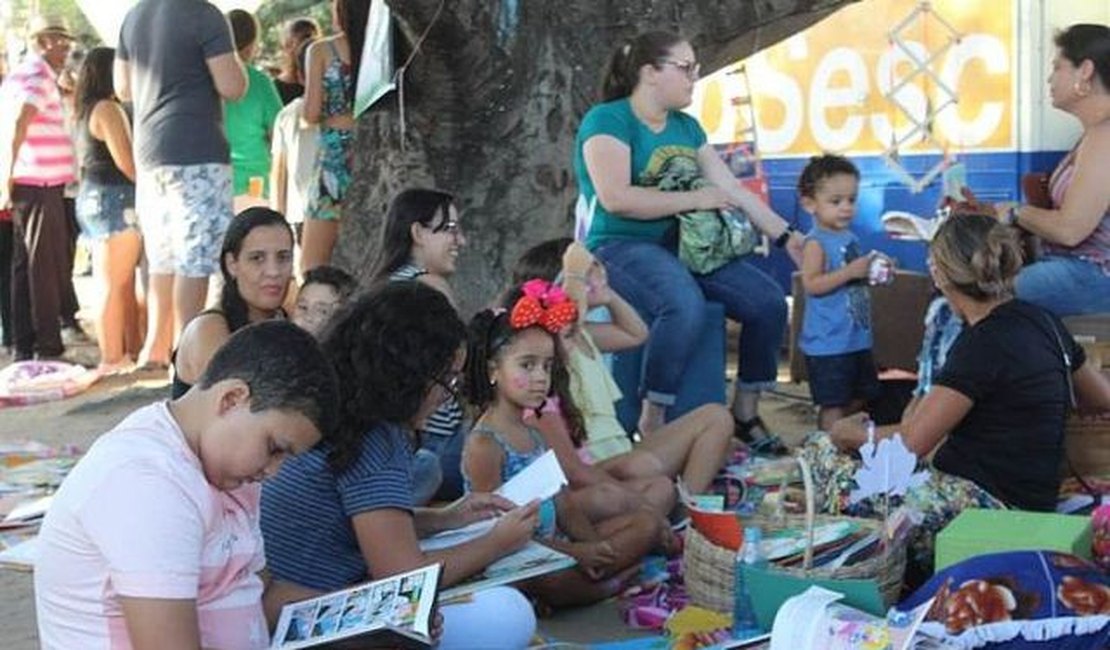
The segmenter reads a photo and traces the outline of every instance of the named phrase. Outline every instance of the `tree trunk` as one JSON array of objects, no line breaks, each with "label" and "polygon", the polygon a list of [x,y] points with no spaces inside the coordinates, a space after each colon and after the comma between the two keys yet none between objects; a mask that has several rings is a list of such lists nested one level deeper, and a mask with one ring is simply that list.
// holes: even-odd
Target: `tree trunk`
[{"label": "tree trunk", "polygon": [[647,29],[672,29],[690,38],[706,71],[716,69],[805,28],[850,0],[445,0],[441,14],[431,23],[442,0],[389,0],[395,19],[395,60],[402,66],[427,28],[427,36],[404,73],[404,134],[397,92],[386,97],[358,120],[354,177],[335,262],[364,274],[375,257],[380,227],[390,197],[407,186],[442,188],[457,195],[467,242],[454,283],[464,315],[486,305],[505,284],[509,268],[519,253],[539,241],[571,233],[576,192],[572,164],[575,133],[582,114],[595,102],[603,64],[615,43]]}]

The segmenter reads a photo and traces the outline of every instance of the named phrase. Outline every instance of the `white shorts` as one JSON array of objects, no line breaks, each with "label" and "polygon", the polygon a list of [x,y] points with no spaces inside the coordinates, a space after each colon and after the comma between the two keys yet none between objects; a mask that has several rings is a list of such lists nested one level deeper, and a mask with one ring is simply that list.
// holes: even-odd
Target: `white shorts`
[{"label": "white shorts", "polygon": [[226,229],[233,215],[232,200],[232,172],[229,164],[199,164],[182,166],[161,166],[139,171],[137,175],[136,204],[150,274],[174,274],[185,277],[200,278],[214,274],[219,267],[219,254]]}]

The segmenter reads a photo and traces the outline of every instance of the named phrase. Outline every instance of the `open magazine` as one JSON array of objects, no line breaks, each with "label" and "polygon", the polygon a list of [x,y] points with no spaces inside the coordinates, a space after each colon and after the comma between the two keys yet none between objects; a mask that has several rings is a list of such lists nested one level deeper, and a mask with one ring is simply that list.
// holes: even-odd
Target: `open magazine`
[{"label": "open magazine", "polygon": [[359,647],[432,648],[430,625],[441,573],[441,564],[433,564],[416,570],[283,606],[273,637],[271,649],[292,650],[302,648]]}]

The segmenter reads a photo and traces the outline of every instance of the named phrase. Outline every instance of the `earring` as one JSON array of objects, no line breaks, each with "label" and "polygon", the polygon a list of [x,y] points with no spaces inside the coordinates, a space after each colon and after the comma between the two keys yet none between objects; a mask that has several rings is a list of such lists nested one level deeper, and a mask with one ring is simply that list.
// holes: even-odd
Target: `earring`
[{"label": "earring", "polygon": [[489,381],[489,385],[494,388],[497,384],[497,380],[495,378],[491,378]]}]

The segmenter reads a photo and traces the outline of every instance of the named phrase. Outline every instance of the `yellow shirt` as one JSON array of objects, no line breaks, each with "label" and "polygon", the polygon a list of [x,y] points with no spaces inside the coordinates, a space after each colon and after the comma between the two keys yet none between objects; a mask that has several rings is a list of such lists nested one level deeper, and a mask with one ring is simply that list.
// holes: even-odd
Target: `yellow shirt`
[{"label": "yellow shirt", "polygon": [[568,363],[571,396],[583,417],[587,438],[584,444],[594,461],[601,461],[632,450],[632,443],[617,417],[615,403],[623,396],[588,332],[581,332],[582,337],[593,355],[587,354],[575,346],[571,346]]}]

